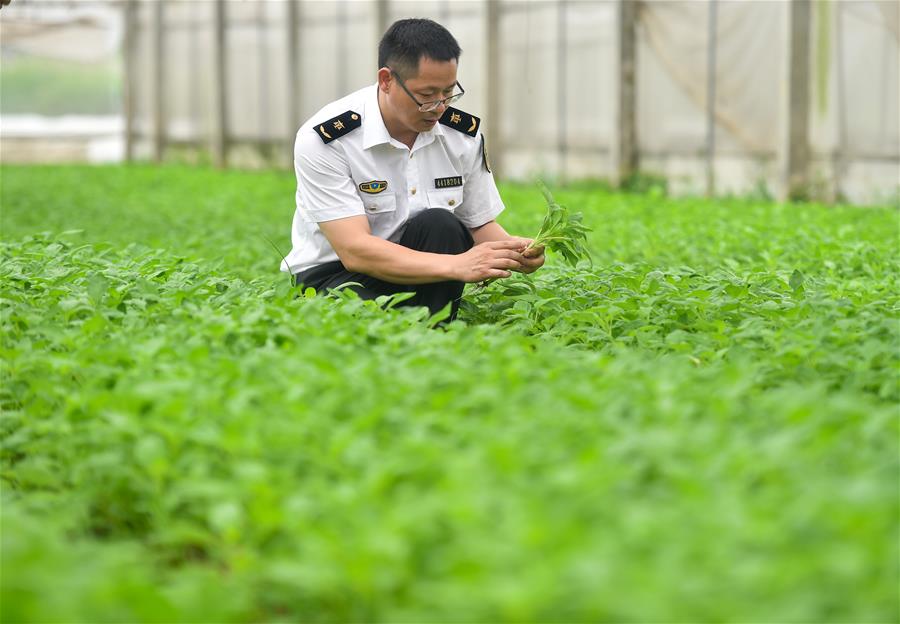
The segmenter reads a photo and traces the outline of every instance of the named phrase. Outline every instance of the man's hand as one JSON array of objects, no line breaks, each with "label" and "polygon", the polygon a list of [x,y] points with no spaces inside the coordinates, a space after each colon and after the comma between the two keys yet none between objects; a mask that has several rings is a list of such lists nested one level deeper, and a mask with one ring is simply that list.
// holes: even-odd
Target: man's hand
[{"label": "man's hand", "polygon": [[502,241],[490,241],[478,244],[466,252],[451,257],[454,264],[453,270],[456,280],[470,283],[479,282],[490,279],[505,278],[511,275],[510,271],[523,271],[531,261],[523,256],[525,245],[519,240],[504,240]]},{"label": "man's hand", "polygon": [[527,247],[531,244],[532,239],[517,237],[511,237],[511,239],[521,244],[523,251],[523,259],[519,271],[525,274],[529,274],[538,270],[545,263],[544,247],[540,246],[529,249]]}]

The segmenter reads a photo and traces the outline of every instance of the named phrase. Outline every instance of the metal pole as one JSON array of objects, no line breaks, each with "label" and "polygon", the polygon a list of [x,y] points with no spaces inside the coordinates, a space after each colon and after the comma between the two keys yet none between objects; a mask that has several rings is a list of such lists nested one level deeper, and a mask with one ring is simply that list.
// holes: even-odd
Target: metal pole
[{"label": "metal pole", "polygon": [[153,119],[153,160],[159,163],[163,157],[166,128],[165,109],[165,86],[164,31],[163,24],[165,16],[164,11],[166,0],[158,0],[153,6],[151,25],[151,37],[153,68],[153,99],[152,103]]},{"label": "metal pole", "polygon": [[486,38],[487,86],[486,91],[488,124],[491,129],[489,134],[493,172],[499,177],[503,172],[503,150],[501,130],[500,125],[501,121],[500,100],[501,91],[500,86],[500,8],[500,0],[486,0]]},{"label": "metal pole", "polygon": [[135,94],[136,64],[137,12],[137,0],[128,0],[125,6],[124,25],[124,38],[123,47],[124,57],[123,70],[123,109],[125,125],[124,135],[125,143],[125,158],[127,162],[134,161],[135,116],[136,110]]},{"label": "metal pole", "polygon": [[636,80],[637,57],[636,52],[636,25],[638,17],[638,4],[633,0],[619,0],[616,6],[617,14],[617,57],[618,65],[617,80],[618,96],[616,100],[616,110],[611,153],[613,175],[618,186],[626,184],[638,168],[638,143],[636,117],[636,103],[637,99]]},{"label": "metal pole", "polygon": [[258,116],[259,121],[258,128],[259,134],[257,146],[258,152],[262,159],[267,161],[270,155],[267,142],[269,137],[268,119],[269,105],[268,62],[266,28],[267,30],[266,13],[268,4],[262,2],[257,5],[256,23],[257,31],[258,71],[259,111]]},{"label": "metal pole", "polygon": [[376,41],[380,41],[383,35],[389,26],[389,0],[376,0]]},{"label": "metal pole", "polygon": [[[188,111],[191,131],[190,140],[198,155],[201,151],[200,138],[202,134],[199,121],[201,117],[198,107],[202,91],[201,77],[198,68],[199,63],[193,62],[188,64],[188,69],[186,73],[187,81],[186,90],[189,94]],[[187,33],[190,58],[198,59],[200,54],[197,24],[206,22],[198,19],[197,14],[198,4],[192,3],[187,13],[190,26]],[[202,9],[203,5],[198,6]]]},{"label": "metal pole", "polygon": [[792,0],[788,8],[789,19],[788,30],[788,40],[787,119],[784,151],[786,164],[783,193],[789,199],[805,197],[808,193],[808,170],[809,148],[808,124],[809,112],[810,24],[811,4],[809,0]]},{"label": "metal pole", "polygon": [[348,36],[346,3],[342,1],[338,1],[336,7],[337,11],[336,18],[336,32],[335,42],[337,47],[336,54],[336,65],[339,69],[337,86],[338,90],[337,97],[342,97],[347,94],[348,87],[347,82],[347,69],[349,65],[347,58],[347,50]]},{"label": "metal pole", "polygon": [[[838,143],[833,178],[834,187],[832,201],[839,200],[843,194],[842,183],[845,172],[845,165],[847,158],[847,126],[845,92],[846,87],[842,28],[843,22],[843,3],[837,2],[835,6],[836,15],[835,42],[835,66],[837,77],[837,83],[836,112],[838,120]],[[887,99],[881,99],[883,107]],[[886,79],[881,85],[888,84]]]},{"label": "metal pole", "polygon": [[288,99],[287,103],[288,121],[287,143],[285,153],[292,162],[293,144],[293,136],[299,124],[299,59],[298,8],[296,0],[287,0],[287,52],[288,56],[286,65],[287,75]]},{"label": "metal pole", "polygon": [[707,87],[706,118],[706,196],[711,198],[715,193],[715,134],[716,82],[717,16],[717,0],[709,0],[708,26]]},{"label": "metal pole", "polygon": [[558,148],[560,161],[559,173],[558,177],[561,183],[566,182],[567,172],[567,46],[567,0],[559,0],[557,7],[557,87]]},{"label": "metal pole", "polygon": [[214,6],[213,47],[214,68],[213,73],[212,105],[213,117],[212,143],[214,162],[217,167],[227,167],[227,105],[226,60],[225,56],[226,46],[226,27],[225,0],[215,0]]}]

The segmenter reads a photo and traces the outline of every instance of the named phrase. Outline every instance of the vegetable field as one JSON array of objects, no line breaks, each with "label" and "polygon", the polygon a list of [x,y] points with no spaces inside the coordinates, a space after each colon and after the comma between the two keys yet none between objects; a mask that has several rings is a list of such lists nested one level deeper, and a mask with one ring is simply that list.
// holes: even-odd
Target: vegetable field
[{"label": "vegetable field", "polygon": [[[588,186],[550,187],[557,201],[583,213],[593,263],[571,268],[554,255],[540,272],[467,289],[460,320],[436,330],[424,310],[377,306],[346,292],[327,299],[291,289],[272,244],[287,252],[294,183],[290,173],[223,172],[181,167],[3,167],[0,171],[2,218],[2,416],[2,620],[6,622],[545,621],[898,622],[900,287],[898,210],[620,194]],[[538,232],[547,206],[537,186],[504,186],[504,228],[527,237]]]}]

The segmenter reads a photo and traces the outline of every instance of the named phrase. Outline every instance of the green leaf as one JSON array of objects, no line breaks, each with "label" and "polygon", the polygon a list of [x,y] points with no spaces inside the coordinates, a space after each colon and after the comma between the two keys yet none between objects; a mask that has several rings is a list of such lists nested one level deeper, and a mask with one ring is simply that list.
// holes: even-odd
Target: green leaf
[{"label": "green leaf", "polygon": [[803,274],[796,268],[791,275],[789,280],[789,284],[791,288],[795,291],[799,289],[804,283],[805,279]]}]

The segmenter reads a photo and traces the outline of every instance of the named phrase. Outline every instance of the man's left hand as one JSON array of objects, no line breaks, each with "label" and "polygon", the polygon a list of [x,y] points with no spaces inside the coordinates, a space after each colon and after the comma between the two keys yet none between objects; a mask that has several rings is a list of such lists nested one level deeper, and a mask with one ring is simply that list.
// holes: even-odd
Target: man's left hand
[{"label": "man's left hand", "polygon": [[518,237],[510,237],[522,244],[522,252],[523,257],[521,273],[528,274],[532,273],[538,270],[545,263],[544,247],[542,246],[532,248],[528,248],[533,239]]}]

